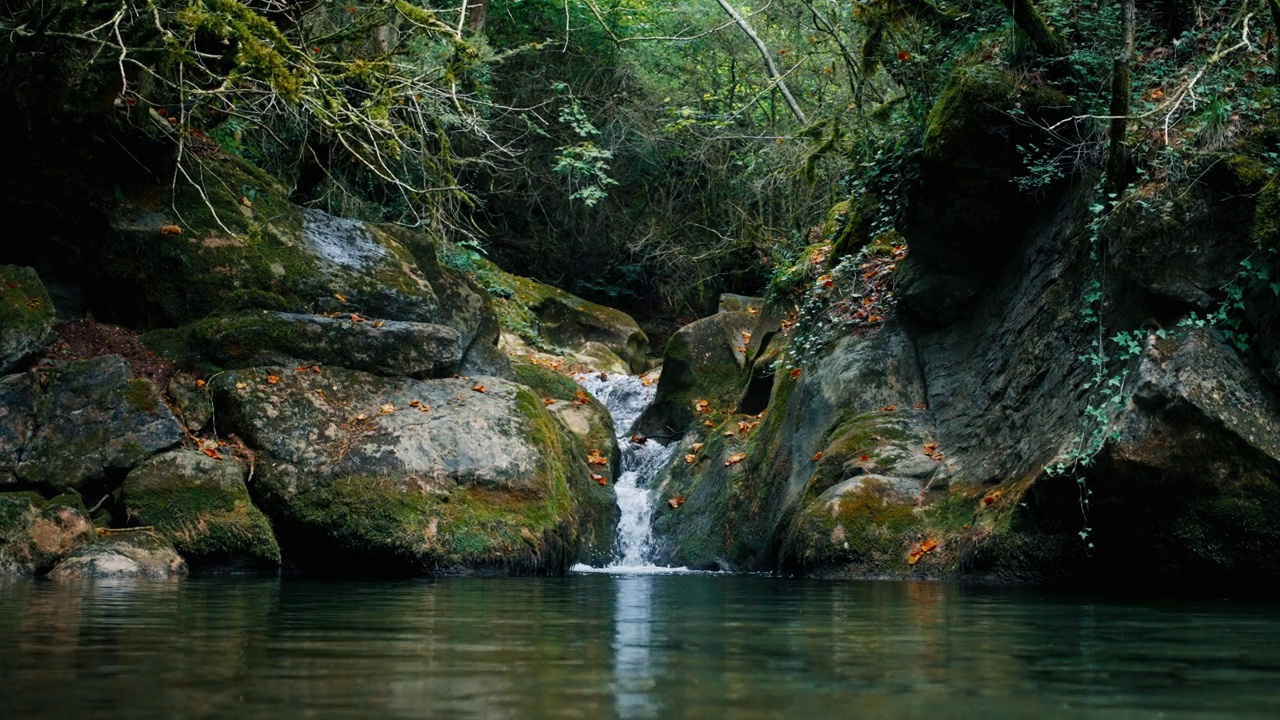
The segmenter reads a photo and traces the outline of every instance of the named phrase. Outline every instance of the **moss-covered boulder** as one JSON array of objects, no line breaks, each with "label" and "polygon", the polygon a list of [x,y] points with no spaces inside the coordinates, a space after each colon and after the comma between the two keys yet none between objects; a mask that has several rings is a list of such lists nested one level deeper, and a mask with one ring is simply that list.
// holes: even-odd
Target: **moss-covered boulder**
[{"label": "moss-covered boulder", "polygon": [[110,296],[121,306],[106,308],[120,315],[146,317],[156,324],[171,326],[195,322],[210,316],[237,316],[251,310],[304,314],[355,314],[373,321],[440,324],[457,330],[462,358],[495,373],[505,369],[496,348],[499,327],[487,295],[459,273],[438,263],[435,242],[427,235],[401,228],[341,218],[291,204],[286,188],[248,164],[230,158],[203,159],[202,193],[184,182],[172,189],[134,190],[110,213],[108,234],[91,249],[97,284],[121,288]]},{"label": "moss-covered boulder", "polygon": [[18,481],[17,467],[22,458],[22,454],[36,426],[36,405],[39,394],[39,378],[34,372],[0,377],[0,484]]},{"label": "moss-covered boulder", "polygon": [[97,542],[79,546],[58,563],[47,576],[57,580],[90,579],[167,579],[183,577],[189,573],[186,563],[171,545],[157,534],[146,530],[109,533]]},{"label": "moss-covered boulder", "polygon": [[634,319],[624,312],[588,301],[563,290],[506,272],[491,262],[470,253],[465,260],[477,282],[492,294],[510,354],[528,355],[543,352],[569,357],[570,361],[586,369],[640,373],[648,368],[649,341]]},{"label": "moss-covered boulder", "polygon": [[55,310],[47,291],[36,272],[31,268],[0,264],[0,375],[11,372],[30,356],[44,348],[54,337],[53,329]]},{"label": "moss-covered boulder", "polygon": [[259,452],[252,491],[276,529],[286,559],[315,572],[344,574],[529,573],[563,572],[574,560],[612,543],[615,515],[612,488],[593,481],[582,449],[547,410],[543,399],[527,388],[493,377],[415,381],[334,369],[322,375],[288,372],[279,367],[227,372],[213,382],[219,417]]},{"label": "moss-covered boulder", "polygon": [[84,490],[92,481],[104,479],[110,472],[125,472],[155,453],[179,444],[184,436],[183,428],[166,405],[152,382],[144,378],[135,378],[122,357],[113,355],[66,363],[43,372],[47,381],[37,400],[35,427],[21,451],[21,459],[14,472],[22,480],[57,489]]},{"label": "moss-covered boulder", "polygon": [[609,411],[601,402],[570,377],[540,365],[518,361],[513,363],[514,377],[517,382],[533,390],[552,414],[579,442],[585,452],[605,458],[606,462],[595,467],[594,472],[605,477],[610,484],[616,477],[619,459],[614,423]]},{"label": "moss-covered boulder", "polygon": [[136,525],[152,527],[182,555],[193,572],[226,573],[274,572],[280,563],[280,551],[267,518],[254,506],[245,484],[246,467],[231,459],[211,456],[192,450],[176,450],[155,456],[132,470],[119,491],[129,520]]},{"label": "moss-covered boulder", "polygon": [[0,493],[0,575],[38,575],[49,571],[59,560],[81,544],[93,542],[96,534],[79,496],[65,495],[46,501],[35,493]]},{"label": "moss-covered boulder", "polygon": [[669,340],[663,355],[662,372],[654,401],[637,423],[636,430],[644,434],[667,436],[684,432],[700,415],[735,411],[746,384],[750,369],[749,356],[752,334],[757,325],[757,314],[743,311],[719,313],[696,321],[680,329]]},{"label": "moss-covered boulder", "polygon": [[256,312],[199,321],[180,330],[151,334],[151,343],[163,347],[176,341],[178,354],[186,353],[189,360],[206,360],[226,369],[291,364],[335,366],[383,375],[419,378],[445,377],[456,373],[461,359],[460,336],[456,330],[442,325],[392,320],[372,321],[356,314],[333,317],[276,312]]}]

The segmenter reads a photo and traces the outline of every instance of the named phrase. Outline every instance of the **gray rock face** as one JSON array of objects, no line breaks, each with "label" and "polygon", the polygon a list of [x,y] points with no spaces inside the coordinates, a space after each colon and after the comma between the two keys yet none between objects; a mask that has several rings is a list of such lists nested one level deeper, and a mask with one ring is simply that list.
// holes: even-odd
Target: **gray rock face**
[{"label": "gray rock face", "polygon": [[195,433],[206,427],[213,417],[213,404],[208,388],[198,384],[195,377],[185,372],[177,372],[171,378],[168,389],[169,395],[174,399],[181,421],[190,432]]},{"label": "gray rock face", "polygon": [[33,354],[43,349],[54,338],[53,327],[55,316],[55,308],[37,273],[31,268],[0,264],[0,374],[9,373]]},{"label": "gray rock face", "polygon": [[244,481],[246,468],[231,458],[213,457],[194,450],[175,450],[155,456],[132,470],[121,487],[121,495],[130,520],[139,526],[151,526],[180,553],[195,570],[232,573],[274,571],[280,562],[280,552],[267,518],[253,505]]},{"label": "gray rock face", "polygon": [[202,355],[225,367],[241,368],[257,366],[293,364],[335,366],[382,375],[418,378],[443,377],[455,374],[461,359],[460,335],[457,331],[445,326],[418,322],[368,320],[359,315],[330,317],[276,312],[259,313],[212,319],[193,324],[189,331],[192,343],[200,349]]},{"label": "gray rock face", "polygon": [[48,371],[48,382],[37,402],[36,427],[23,447],[16,474],[23,479],[53,488],[80,489],[89,481],[103,477],[109,469],[127,470],[156,452],[177,445],[184,437],[182,427],[161,399],[155,387],[149,380],[132,378],[129,368],[120,356],[105,356],[87,360],[70,362]]},{"label": "gray rock face", "polygon": [[47,576],[59,580],[82,579],[168,579],[186,576],[189,572],[185,561],[169,544],[151,532],[143,530],[132,532],[122,532],[109,535],[99,542],[78,547],[53,568]]},{"label": "gray rock face", "polygon": [[597,525],[611,522],[612,492],[591,481],[582,451],[530,390],[498,378],[419,380],[383,377],[335,369],[320,375],[259,368],[225,373],[214,382],[216,403],[227,425],[260,451],[254,491],[277,528],[286,556],[317,572],[418,574],[426,572],[541,572],[563,570],[583,541],[612,542],[612,533]]},{"label": "gray rock face", "polygon": [[38,393],[38,377],[33,373],[0,377],[0,484],[17,481],[16,468],[22,457],[22,452],[34,431]]},{"label": "gray rock face", "polygon": [[[294,373],[292,368],[263,368],[226,373],[215,381],[215,397],[229,419],[255,447],[289,466],[303,484],[321,475],[411,476],[427,487],[446,490],[457,485],[476,485],[495,489],[527,487],[534,482],[539,455],[523,438],[526,429],[514,403],[519,386],[494,378],[418,381],[331,370],[319,376]],[[275,384],[267,382],[268,374],[280,378]],[[485,393],[472,390],[483,384]]]},{"label": "gray rock face", "polygon": [[82,505],[77,498],[63,496],[47,502],[33,493],[0,493],[0,575],[36,575],[46,572],[60,559],[79,545],[92,542],[95,536],[94,529]]}]

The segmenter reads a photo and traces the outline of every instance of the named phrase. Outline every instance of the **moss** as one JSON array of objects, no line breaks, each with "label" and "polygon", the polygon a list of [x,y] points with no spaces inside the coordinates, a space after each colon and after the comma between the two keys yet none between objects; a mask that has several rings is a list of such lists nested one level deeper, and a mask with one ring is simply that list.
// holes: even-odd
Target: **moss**
[{"label": "moss", "polygon": [[153,383],[143,378],[133,378],[126,383],[123,390],[123,398],[130,408],[136,411],[151,413],[157,412],[160,406],[159,395]]},{"label": "moss", "polygon": [[267,518],[253,505],[246,490],[236,492],[213,485],[176,481],[171,483],[148,485],[145,490],[128,491],[127,501],[130,514],[145,524],[153,526],[194,567],[231,562],[267,567],[277,567],[281,561],[280,550]]}]

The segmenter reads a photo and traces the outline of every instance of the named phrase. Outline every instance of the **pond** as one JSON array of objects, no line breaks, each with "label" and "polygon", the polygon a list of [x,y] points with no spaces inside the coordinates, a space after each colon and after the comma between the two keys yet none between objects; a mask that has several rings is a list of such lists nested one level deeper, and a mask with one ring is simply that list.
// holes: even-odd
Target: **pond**
[{"label": "pond", "polygon": [[0,705],[6,718],[91,716],[95,717],[668,718],[1280,718],[1280,605],[1083,598],[1023,590],[969,588],[943,583],[799,581],[746,575],[572,574],[565,578],[467,578],[394,582],[203,579],[169,582],[0,581]]}]

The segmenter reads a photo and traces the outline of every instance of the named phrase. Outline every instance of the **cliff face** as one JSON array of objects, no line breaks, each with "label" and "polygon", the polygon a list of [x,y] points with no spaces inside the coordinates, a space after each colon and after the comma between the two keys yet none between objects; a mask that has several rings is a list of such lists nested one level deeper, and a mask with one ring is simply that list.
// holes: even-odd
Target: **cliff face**
[{"label": "cliff face", "polygon": [[[1275,143],[1263,130],[1221,154],[1205,157],[1194,182],[1139,182],[1113,210],[1092,207],[1094,179],[1083,175],[1055,185],[1035,202],[1019,195],[1007,178],[1007,139],[1021,130],[1006,117],[963,109],[982,105],[945,93],[932,114],[959,143],[926,143],[918,192],[909,201],[898,260],[871,244],[848,264],[831,269],[828,246],[815,248],[810,287],[787,322],[785,303],[764,314],[748,335],[773,340],[750,348],[749,368],[734,373],[738,396],[725,403],[720,385],[689,381],[660,395],[691,398],[680,461],[664,477],[663,503],[656,521],[666,561],[683,564],[841,576],[962,577],[1024,582],[1170,583],[1190,572],[1211,582],[1237,583],[1280,572],[1280,565],[1260,553],[1280,536],[1280,411],[1275,360],[1276,296],[1262,267],[1275,261],[1274,181],[1253,172],[1251,155]],[[848,309],[887,301],[897,305],[869,322]],[[986,92],[968,76],[954,94]],[[871,277],[887,270],[895,279],[877,290]],[[696,403],[709,400],[718,412],[698,415]],[[772,380],[763,414],[760,383]]]}]

